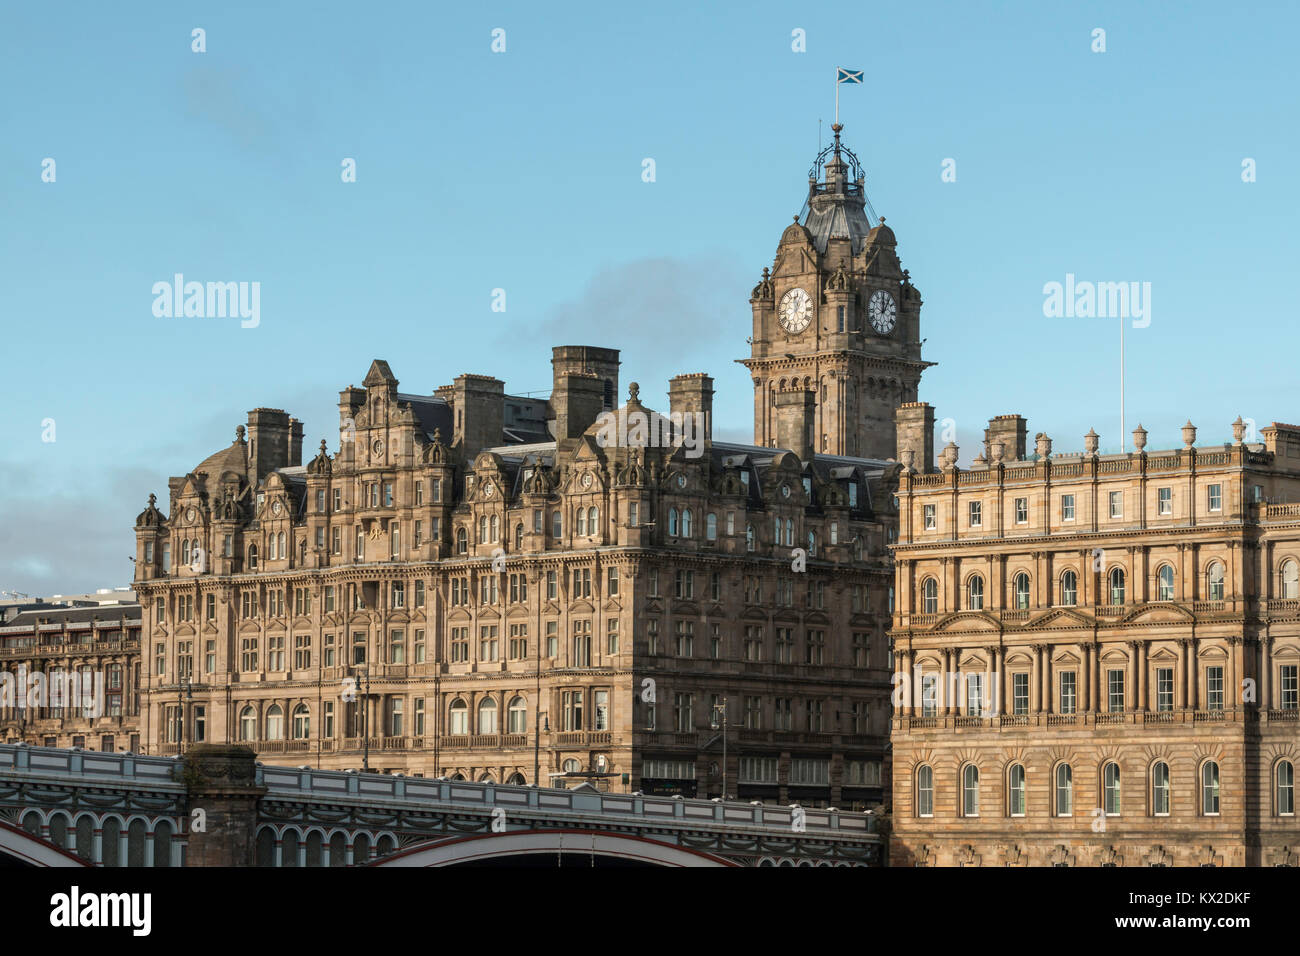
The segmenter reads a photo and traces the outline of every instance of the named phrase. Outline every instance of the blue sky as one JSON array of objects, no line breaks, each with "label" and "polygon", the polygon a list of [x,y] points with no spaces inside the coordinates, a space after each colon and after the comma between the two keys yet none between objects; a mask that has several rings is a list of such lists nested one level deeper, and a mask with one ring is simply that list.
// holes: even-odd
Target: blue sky
[{"label": "blue sky", "polygon": [[[734,438],[751,434],[752,390],[743,367],[751,288],[806,191],[806,172],[833,117],[835,67],[864,69],[867,83],[840,91],[845,140],[865,162],[869,198],[898,234],[900,256],[923,294],[926,372],[920,395],[953,421],[967,460],[991,415],[1020,411],[1062,451],[1077,450],[1091,425],[1118,451],[1117,322],[1043,317],[1043,284],[1065,279],[1151,282],[1151,325],[1128,332],[1127,425],[1146,424],[1152,447],[1172,447],[1189,417],[1206,443],[1227,440],[1238,413],[1259,423],[1300,418],[1291,365],[1300,343],[1292,277],[1298,249],[1297,12],[1290,4],[956,3],[887,4],[382,4],[5,4],[0,15],[0,308],[6,353],[6,413],[0,420],[0,589],[50,594],[127,582],[134,518],[148,496],[228,442],[250,407],[282,407],[306,422],[306,447],[337,442],[337,390],[362,379],[372,358],[387,358],[406,391],[427,392],[465,371],[497,375],[514,391],[548,390],[551,344],[591,344],[623,348],[622,378],[662,405],[670,374],[705,370],[717,379],[716,429]],[[151,287],[179,272],[192,280],[261,282],[261,320],[155,318]],[[341,183],[341,162],[356,159],[357,182]],[[192,28],[206,30],[206,53],[191,52]],[[506,30],[506,52],[492,53],[492,29]],[[41,182],[44,158],[56,160],[56,182]],[[642,159],[655,159],[656,182],[642,182]],[[1242,182],[1243,159],[1255,160],[1257,182]],[[957,182],[940,180],[946,158],[956,160]],[[1105,29],[1106,52],[1093,53],[1093,29]],[[792,51],[792,30],[806,31],[806,52]],[[490,309],[496,288],[506,290],[506,312]]]}]

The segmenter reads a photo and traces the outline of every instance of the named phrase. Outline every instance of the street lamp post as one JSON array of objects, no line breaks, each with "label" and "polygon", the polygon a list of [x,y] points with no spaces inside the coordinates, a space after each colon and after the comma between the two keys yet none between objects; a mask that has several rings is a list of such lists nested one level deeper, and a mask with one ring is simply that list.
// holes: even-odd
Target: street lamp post
[{"label": "street lamp post", "polygon": [[724,695],[718,705],[713,708],[711,725],[714,730],[721,729],[723,746],[722,775],[722,800],[726,800],[728,795],[727,790],[727,699]]},{"label": "street lamp post", "polygon": [[365,687],[362,695],[361,706],[361,713],[363,752],[363,772],[368,772],[369,768],[368,759],[368,702],[370,685],[369,678],[369,672],[367,667],[359,667],[365,682]]}]

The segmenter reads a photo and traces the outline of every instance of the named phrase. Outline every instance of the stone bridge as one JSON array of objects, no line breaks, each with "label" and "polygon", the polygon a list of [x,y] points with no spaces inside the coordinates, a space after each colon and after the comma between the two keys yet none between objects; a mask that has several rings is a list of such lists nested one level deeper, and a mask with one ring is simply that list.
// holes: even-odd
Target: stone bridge
[{"label": "stone bridge", "polygon": [[549,789],[256,764],[252,750],[236,746],[195,746],[183,757],[151,757],[5,744],[0,745],[0,864],[46,866],[453,866],[880,866],[883,846],[872,814],[749,803],[601,793],[584,784],[574,789]]}]

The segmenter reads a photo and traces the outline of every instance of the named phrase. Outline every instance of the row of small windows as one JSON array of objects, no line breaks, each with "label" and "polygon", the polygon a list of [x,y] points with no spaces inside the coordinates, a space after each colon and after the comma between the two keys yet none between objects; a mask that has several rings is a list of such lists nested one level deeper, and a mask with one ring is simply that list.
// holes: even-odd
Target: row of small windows
[{"label": "row of small windows", "polygon": [[[1173,788],[1170,768],[1167,762],[1158,761],[1151,766],[1149,777],[1149,814],[1155,816],[1167,816],[1171,813]],[[1295,812],[1295,770],[1291,760],[1279,760],[1274,769],[1274,815],[1293,816]],[[1075,811],[1073,768],[1069,763],[1061,763],[1053,770],[1052,812],[1055,817],[1070,817]],[[1213,816],[1220,814],[1220,768],[1216,761],[1208,760],[1199,769],[1199,814]],[[1106,816],[1121,815],[1121,768],[1113,761],[1104,765],[1101,772],[1102,806],[1098,810]],[[1017,817],[1026,815],[1026,772],[1023,765],[1015,764],[1007,769],[1005,811],[1008,816]],[[962,816],[975,817],[980,816],[980,771],[974,764],[967,764],[960,772],[960,812]],[[933,767],[922,765],[915,771],[915,816],[930,817],[934,815],[935,780]]]},{"label": "row of small windows", "polygon": [[[1124,518],[1124,491],[1113,491],[1108,493],[1107,505],[1109,518],[1118,520]],[[1157,514],[1161,516],[1172,516],[1173,489],[1168,487],[1157,488]],[[1061,494],[1060,499],[1060,521],[1073,521],[1076,517],[1076,499],[1074,494]],[[1210,484],[1206,491],[1207,511],[1219,513],[1222,509],[1222,488],[1220,484]],[[1029,520],[1029,498],[1017,496],[1012,503],[1015,524],[1027,524]],[[971,501],[967,505],[967,521],[970,528],[982,527],[983,502]],[[937,530],[937,505],[926,503],[923,507],[924,528],[928,530]]]},{"label": "row of small windows", "polygon": [[[1223,601],[1225,593],[1225,572],[1223,564],[1216,561],[1207,566],[1205,573],[1206,600]],[[1106,574],[1109,605],[1123,605],[1126,600],[1126,575],[1123,568],[1114,566]],[[1289,560],[1283,564],[1281,572],[1281,594],[1284,599],[1300,598],[1300,566]],[[1165,563],[1157,569],[1155,581],[1157,601],[1173,601],[1175,597],[1175,572],[1173,566]],[[1078,600],[1078,574],[1073,570],[1066,570],[1060,575],[1057,605],[1074,607]],[[965,607],[969,610],[983,610],[985,605],[985,582],[981,575],[973,574],[966,581]],[[1023,571],[1015,574],[1012,580],[1012,598],[1014,609],[1026,609],[1030,607],[1031,584],[1029,575]],[[922,613],[937,613],[939,606],[939,584],[936,578],[927,576],[922,583]]]}]

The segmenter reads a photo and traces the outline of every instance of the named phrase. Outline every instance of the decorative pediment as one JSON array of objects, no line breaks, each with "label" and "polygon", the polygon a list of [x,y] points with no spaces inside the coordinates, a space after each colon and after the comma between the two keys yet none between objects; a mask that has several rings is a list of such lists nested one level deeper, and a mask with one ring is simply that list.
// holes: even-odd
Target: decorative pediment
[{"label": "decorative pediment", "polygon": [[1154,662],[1163,662],[1176,663],[1177,659],[1177,655],[1167,647],[1162,647],[1153,653],[1148,653],[1148,660]]},{"label": "decorative pediment", "polygon": [[1076,610],[1066,607],[1057,607],[1049,610],[1030,622],[1031,626],[1042,627],[1085,627],[1090,629],[1093,625],[1093,621]]},{"label": "decorative pediment", "polygon": [[459,624],[468,622],[472,619],[470,614],[464,607],[457,607],[448,613],[447,619],[451,623]]},{"label": "decorative pediment", "polygon": [[589,601],[582,599],[570,604],[569,609],[570,613],[584,614],[593,613],[595,609],[594,605]]},{"label": "decorative pediment", "polygon": [[1149,604],[1141,605],[1124,617],[1122,623],[1129,624],[1135,623],[1150,624],[1194,622],[1196,618],[1187,608],[1175,603],[1160,602]]},{"label": "decorative pediment", "polygon": [[958,632],[995,632],[999,630],[999,624],[993,616],[986,612],[954,612],[939,620],[933,627],[933,631]]},{"label": "decorative pediment", "polygon": [[1063,666],[1077,666],[1081,664],[1080,658],[1076,655],[1067,650],[1062,650],[1052,657],[1052,662],[1054,667]]}]

